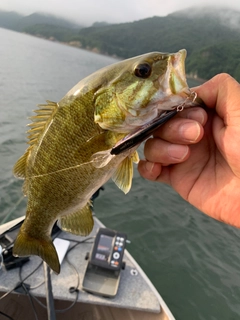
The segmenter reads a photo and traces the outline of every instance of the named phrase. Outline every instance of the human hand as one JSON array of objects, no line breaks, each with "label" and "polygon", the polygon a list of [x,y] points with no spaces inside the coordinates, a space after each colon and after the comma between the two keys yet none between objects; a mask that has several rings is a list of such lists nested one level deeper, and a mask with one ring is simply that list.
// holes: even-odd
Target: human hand
[{"label": "human hand", "polygon": [[144,151],[146,159],[139,162],[138,170],[143,177],[150,180],[167,183],[175,189],[183,198],[203,212],[216,219],[240,228],[240,84],[227,74],[219,74],[199,87],[194,89],[207,106],[205,110],[199,107],[186,109],[155,132],[153,138],[146,140]]}]

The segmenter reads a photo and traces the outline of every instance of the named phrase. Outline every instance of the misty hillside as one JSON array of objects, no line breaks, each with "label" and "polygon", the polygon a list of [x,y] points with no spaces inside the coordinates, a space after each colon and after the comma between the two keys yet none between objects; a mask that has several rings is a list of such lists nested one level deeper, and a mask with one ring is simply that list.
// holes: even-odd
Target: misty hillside
[{"label": "misty hillside", "polygon": [[213,19],[220,24],[228,27],[233,29],[237,29],[240,30],[240,12],[236,10],[231,9],[227,7],[218,8],[218,9],[214,6],[201,7],[195,6],[196,7],[191,7],[186,10],[184,10],[178,11],[170,15],[178,17],[181,17],[179,16],[193,20],[201,18],[204,18]]},{"label": "misty hillside", "polygon": [[[97,48],[100,52],[125,58],[152,51],[173,52],[177,51],[182,48],[188,49],[188,56],[186,62],[186,67],[187,73],[200,78],[208,79],[218,73],[223,72],[227,72],[240,81],[240,28],[233,27],[240,19],[240,12],[231,10],[221,9],[208,10],[204,9],[192,9],[180,11],[165,17],[155,17],[133,22],[97,28],[92,27],[80,30],[77,38],[85,48]],[[233,19],[230,25],[226,25],[225,16],[231,17],[231,11]]]},{"label": "misty hillside", "polygon": [[11,29],[19,32],[23,32],[49,39],[56,40],[62,42],[69,42],[72,37],[76,35],[79,30],[82,26],[78,24],[72,22],[49,14],[39,13],[37,12],[27,16],[25,16],[12,12],[8,12],[0,11],[0,27]]},{"label": "misty hillside", "polygon": [[164,17],[154,17],[134,22],[111,25],[106,23],[95,23],[92,27],[86,28],[80,28],[63,19],[47,15],[43,15],[38,13],[25,17],[20,17],[15,13],[9,13],[7,22],[6,13],[0,12],[0,26],[55,40],[69,43],[93,51],[122,58],[126,58],[153,51],[171,52],[175,52],[183,48],[187,49],[188,55],[186,62],[186,70],[188,74],[199,78],[208,79],[218,73],[223,72],[228,72],[240,82],[240,12],[234,10],[223,8],[200,8],[194,7],[187,10],[179,11]]},{"label": "misty hillside", "polygon": [[17,23],[23,16],[15,12],[11,12],[1,11],[0,9],[0,27],[1,27],[14,30],[15,26]]},{"label": "misty hillside", "polygon": [[25,28],[36,25],[50,25],[71,29],[79,29],[82,27],[80,23],[78,24],[69,21],[62,18],[57,17],[53,15],[43,13],[39,13],[37,12],[27,16],[24,16],[14,12],[10,12],[0,11],[0,27],[7,28],[17,31],[25,31]]},{"label": "misty hillside", "polygon": [[104,26],[100,28],[93,27],[81,29],[79,32],[78,37],[84,46],[97,47],[103,52],[110,54],[114,54],[125,58],[151,51],[155,51],[172,52],[178,50],[183,47],[187,49],[189,54],[207,45],[233,40],[235,41],[240,40],[240,32],[229,28],[218,23],[213,19],[205,18],[191,19],[170,15],[165,17],[155,17],[129,23],[108,26]]}]

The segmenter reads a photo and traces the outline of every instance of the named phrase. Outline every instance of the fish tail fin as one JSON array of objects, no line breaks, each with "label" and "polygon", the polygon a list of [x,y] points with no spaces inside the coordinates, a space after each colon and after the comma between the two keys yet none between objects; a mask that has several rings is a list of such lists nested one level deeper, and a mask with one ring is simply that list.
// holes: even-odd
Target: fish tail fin
[{"label": "fish tail fin", "polygon": [[58,256],[55,248],[50,237],[40,238],[35,238],[25,232],[24,232],[20,230],[20,231],[15,241],[13,251],[13,255],[16,256],[20,256],[37,255],[41,257],[50,267],[53,271],[59,274],[60,270],[60,266]]}]

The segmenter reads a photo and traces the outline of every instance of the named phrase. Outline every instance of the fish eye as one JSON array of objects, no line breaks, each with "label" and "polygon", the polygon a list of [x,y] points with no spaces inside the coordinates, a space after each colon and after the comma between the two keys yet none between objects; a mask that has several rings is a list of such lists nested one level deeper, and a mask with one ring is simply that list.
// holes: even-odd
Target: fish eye
[{"label": "fish eye", "polygon": [[147,63],[143,63],[138,65],[137,65],[134,70],[134,73],[137,77],[145,79],[149,77],[151,75],[151,71],[152,71],[151,65],[150,65]]}]

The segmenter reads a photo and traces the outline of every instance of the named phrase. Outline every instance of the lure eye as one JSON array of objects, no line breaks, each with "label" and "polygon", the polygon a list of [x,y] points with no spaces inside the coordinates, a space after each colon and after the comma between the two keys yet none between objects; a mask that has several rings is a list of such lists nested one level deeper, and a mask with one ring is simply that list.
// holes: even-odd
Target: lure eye
[{"label": "lure eye", "polygon": [[137,77],[145,79],[149,77],[151,74],[152,69],[150,65],[147,63],[142,63],[144,64],[140,64],[136,66],[134,72]]}]

